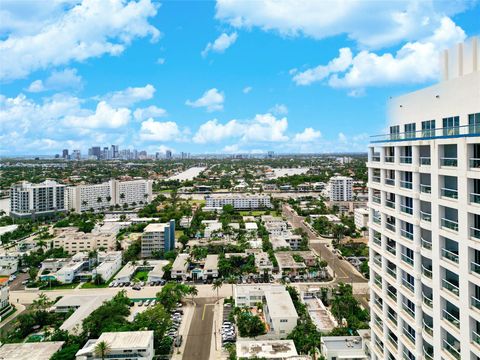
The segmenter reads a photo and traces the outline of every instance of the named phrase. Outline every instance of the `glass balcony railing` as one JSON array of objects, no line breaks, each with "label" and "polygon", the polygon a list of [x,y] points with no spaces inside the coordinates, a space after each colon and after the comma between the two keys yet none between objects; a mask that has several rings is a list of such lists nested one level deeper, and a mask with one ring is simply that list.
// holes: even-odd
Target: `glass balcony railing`
[{"label": "glass balcony railing", "polygon": [[371,137],[371,143],[392,142],[408,141],[412,141],[424,139],[432,139],[442,137],[442,138],[449,137],[463,137],[468,136],[475,135],[479,134],[479,130],[477,126],[464,125],[462,126],[456,126],[441,128],[423,130],[409,131],[400,133],[396,133],[377,135]]},{"label": "glass balcony railing", "polygon": [[414,292],[414,285],[409,282],[405,280],[403,280],[402,283],[402,285],[412,292]]},{"label": "glass balcony railing", "polygon": [[431,213],[423,211],[420,211],[420,216],[421,220],[428,222],[431,222],[432,218]]},{"label": "glass balcony railing", "polygon": [[387,229],[393,232],[397,231],[395,229],[396,227],[394,226],[396,225],[388,222],[385,225]]},{"label": "glass balcony railing", "polygon": [[434,351],[432,347],[427,348],[423,347],[423,351],[424,357],[426,360],[434,360]]},{"label": "glass balcony railing", "polygon": [[454,346],[454,345],[449,343],[446,339],[443,339],[443,349],[444,349],[456,359],[460,360],[461,358],[459,344],[456,345],[458,346]]},{"label": "glass balcony railing", "polygon": [[413,266],[414,262],[414,260],[406,255],[407,254],[402,254],[401,258],[403,259],[401,260],[408,264],[412,266]]},{"label": "glass balcony railing", "polygon": [[396,315],[394,315],[390,313],[389,314],[388,312],[387,317],[393,324],[398,325],[398,321],[397,320]]},{"label": "glass balcony railing", "polygon": [[405,327],[403,333],[408,340],[413,344],[415,344],[415,336],[409,332]]},{"label": "glass balcony railing", "polygon": [[389,340],[395,348],[398,348],[398,340],[391,335],[391,333],[388,333],[388,338]]},{"label": "glass balcony railing", "polygon": [[441,226],[444,228],[446,228],[454,231],[458,231],[458,221],[453,220],[445,218],[442,218],[441,221]]},{"label": "glass balcony railing", "polygon": [[375,237],[373,237],[373,243],[380,247],[381,247],[382,243],[381,238]]},{"label": "glass balcony railing", "polygon": [[377,286],[381,289],[382,287],[382,279],[380,277],[376,277],[374,281]]},{"label": "glass balcony railing", "polygon": [[400,208],[401,212],[412,215],[413,213],[413,208],[409,206],[403,205],[401,205]]},{"label": "glass balcony railing", "polygon": [[410,181],[403,180],[401,181],[400,182],[400,187],[403,188],[408,189],[412,189],[413,187],[413,183]]},{"label": "glass balcony railing", "polygon": [[472,332],[472,342],[473,342],[478,345],[480,345],[480,336],[477,332],[473,331]]},{"label": "glass balcony railing", "polygon": [[380,183],[381,179],[381,177],[379,176],[372,176],[372,181],[378,183]]},{"label": "glass balcony railing", "polygon": [[469,161],[470,168],[475,169],[480,169],[480,158],[470,158]]},{"label": "glass balcony railing", "polygon": [[421,184],[420,187],[420,192],[424,193],[431,194],[431,185]]},{"label": "glass balcony railing", "polygon": [[480,310],[480,300],[473,296],[471,296],[471,306],[476,309],[479,310]]},{"label": "glass balcony railing", "polygon": [[450,250],[443,248],[442,247],[441,254],[442,252],[442,257],[447,259],[453,262],[458,263],[459,261],[459,257],[458,252],[454,252]]},{"label": "glass balcony railing", "polygon": [[389,199],[385,200],[385,205],[390,208],[395,209],[395,202],[391,200],[387,200]]},{"label": "glass balcony railing", "polygon": [[421,240],[422,249],[423,248],[430,250],[431,250],[432,246],[432,242],[423,238]]},{"label": "glass balcony railing", "polygon": [[371,158],[372,161],[375,162],[379,162],[380,160],[380,156],[378,155],[373,155]]},{"label": "glass balcony railing", "polygon": [[441,196],[453,199],[458,199],[458,192],[456,189],[442,188],[441,191]]},{"label": "glass balcony railing", "polygon": [[405,164],[412,164],[412,156],[400,156],[400,163]]},{"label": "glass balcony railing", "polygon": [[420,157],[420,165],[427,166],[431,165],[431,158],[429,157]]},{"label": "glass balcony railing", "polygon": [[393,246],[387,244],[386,247],[387,251],[394,255],[396,255],[396,248]]},{"label": "glass balcony railing", "polygon": [[410,240],[413,240],[414,237],[413,233],[410,232],[404,229],[401,229],[401,236],[406,238]]},{"label": "glass balcony railing", "polygon": [[422,274],[428,278],[432,279],[432,269],[431,267],[429,268],[424,265],[422,265]]},{"label": "glass balcony railing", "polygon": [[470,201],[471,203],[480,204],[480,194],[472,193],[470,193]]},{"label": "glass balcony railing", "polygon": [[453,325],[458,328],[460,327],[460,321],[458,317],[452,314],[445,309],[443,309],[443,318]]},{"label": "glass balcony railing", "polygon": [[423,321],[423,328],[425,332],[431,336],[433,336],[433,326],[431,324],[427,324],[424,319]]},{"label": "glass balcony railing", "polygon": [[373,222],[380,225],[381,223],[381,218],[379,217],[374,217],[376,216],[372,217]]},{"label": "glass balcony railing", "polygon": [[380,268],[382,268],[382,261],[380,256],[380,258],[376,257],[374,257],[373,261],[375,265],[376,265]]},{"label": "glass balcony railing", "polygon": [[476,239],[480,239],[480,229],[474,228],[475,227],[470,227],[470,235],[471,237]]},{"label": "glass balcony railing", "polygon": [[423,303],[429,307],[432,308],[433,306],[433,300],[432,298],[427,296],[426,294],[422,293]]},{"label": "glass balcony railing", "polygon": [[388,274],[394,278],[396,278],[396,270],[395,268],[391,268],[387,267],[387,274]]},{"label": "glass balcony railing", "polygon": [[456,285],[445,279],[443,279],[442,282],[442,287],[450,292],[456,296],[459,296],[459,287]]},{"label": "glass balcony railing", "polygon": [[372,195],[372,202],[375,203],[380,204],[381,202],[381,198],[380,196]]},{"label": "glass balcony railing", "polygon": [[393,290],[387,289],[387,295],[395,301],[397,301],[397,296],[396,292],[391,291]]},{"label": "glass balcony railing", "polygon": [[475,273],[479,275],[480,275],[480,264],[478,264],[472,261],[471,264],[470,268],[471,272]]},{"label": "glass balcony railing", "polygon": [[395,186],[395,179],[387,178],[385,180],[385,184],[391,186]]},{"label": "glass balcony railing", "polygon": [[393,163],[395,161],[394,156],[385,156],[384,161],[385,159],[385,162],[389,163]]},{"label": "glass balcony railing", "polygon": [[457,158],[443,157],[441,157],[440,160],[440,165],[444,167],[457,167],[458,163],[458,162]]}]

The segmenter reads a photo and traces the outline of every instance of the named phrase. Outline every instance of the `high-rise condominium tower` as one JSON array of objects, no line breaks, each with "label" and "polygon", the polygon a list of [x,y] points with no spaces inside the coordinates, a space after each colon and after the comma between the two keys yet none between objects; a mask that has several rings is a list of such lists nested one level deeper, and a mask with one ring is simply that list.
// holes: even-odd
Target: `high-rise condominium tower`
[{"label": "high-rise condominium tower", "polygon": [[442,80],[437,84],[394,99],[390,102],[390,134],[373,138],[369,148],[368,170],[369,174],[371,317],[372,338],[371,345],[372,359],[476,359],[480,358],[480,43],[475,38],[441,54]]}]

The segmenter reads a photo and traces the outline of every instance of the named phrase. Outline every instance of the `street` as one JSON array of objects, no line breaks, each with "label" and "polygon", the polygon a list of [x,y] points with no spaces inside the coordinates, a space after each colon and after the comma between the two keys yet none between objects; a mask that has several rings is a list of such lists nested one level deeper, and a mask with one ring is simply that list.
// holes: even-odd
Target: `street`
[{"label": "street", "polygon": [[183,355],[183,359],[188,360],[208,360],[210,357],[210,353],[212,341],[214,313],[214,305],[216,298],[200,298],[195,300],[196,305],[194,311],[186,341],[185,349]]}]

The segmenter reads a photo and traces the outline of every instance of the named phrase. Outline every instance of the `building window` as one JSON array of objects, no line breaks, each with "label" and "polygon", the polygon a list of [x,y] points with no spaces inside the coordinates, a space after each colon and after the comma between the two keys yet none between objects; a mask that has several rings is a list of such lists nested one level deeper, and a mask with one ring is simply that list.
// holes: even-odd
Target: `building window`
[{"label": "building window", "polygon": [[422,136],[425,137],[430,137],[435,136],[435,120],[428,120],[422,122]]},{"label": "building window", "polygon": [[443,118],[443,135],[446,136],[458,135],[459,133],[459,116],[455,116],[453,117]]},{"label": "building window", "polygon": [[407,139],[416,137],[416,125],[415,123],[411,123],[409,124],[405,124],[404,126],[405,134],[405,138]]},{"label": "building window", "polygon": [[400,130],[399,125],[395,125],[397,126],[391,126],[390,129],[390,136],[392,140],[398,139],[399,137]]},{"label": "building window", "polygon": [[469,133],[472,134],[479,134],[480,132],[480,113],[475,113],[477,114],[470,114],[468,115],[469,123]]}]

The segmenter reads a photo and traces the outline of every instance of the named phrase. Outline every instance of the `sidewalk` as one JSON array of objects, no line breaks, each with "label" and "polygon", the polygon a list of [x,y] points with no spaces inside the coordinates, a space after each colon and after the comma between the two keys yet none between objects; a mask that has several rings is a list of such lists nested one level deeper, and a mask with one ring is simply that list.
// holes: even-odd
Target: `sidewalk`
[{"label": "sidewalk", "polygon": [[227,357],[227,353],[223,351],[220,331],[221,325],[223,322],[223,311],[224,299],[222,298],[215,303],[214,313],[213,330],[212,332],[213,334],[210,353],[210,358],[215,360],[226,359]]},{"label": "sidewalk", "polygon": [[13,304],[13,305],[17,310],[12,314],[1,322],[0,323],[0,329],[1,329],[8,323],[14,319],[18,316],[25,311],[26,307],[22,304],[18,303],[19,304]]},{"label": "sidewalk", "polygon": [[195,303],[190,303],[183,307],[184,314],[183,316],[183,320],[179,328],[178,334],[183,336],[182,345],[178,348],[174,347],[172,358],[172,360],[182,360],[184,351],[186,344],[189,330],[192,319],[196,305]]}]

